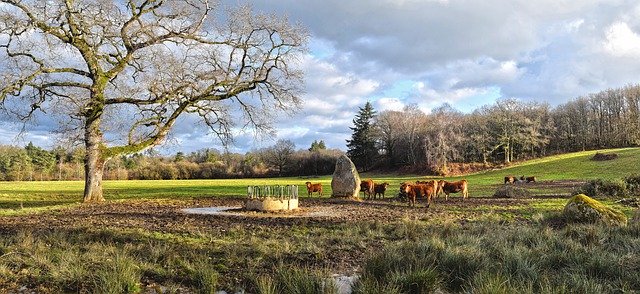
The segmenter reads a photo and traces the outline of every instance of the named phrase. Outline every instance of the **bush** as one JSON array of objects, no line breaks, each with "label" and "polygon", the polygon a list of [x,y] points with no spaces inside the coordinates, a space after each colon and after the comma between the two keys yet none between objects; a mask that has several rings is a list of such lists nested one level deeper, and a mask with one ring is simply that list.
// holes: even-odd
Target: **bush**
[{"label": "bush", "polygon": [[589,181],[580,188],[573,194],[584,194],[593,197],[624,197],[628,194],[626,181],[620,180],[608,180],[598,179]]},{"label": "bush", "polygon": [[613,160],[617,158],[619,156],[615,153],[596,153],[591,159],[595,161],[602,161]]},{"label": "bush", "polygon": [[626,184],[627,191],[629,195],[633,195],[635,196],[640,195],[640,174],[635,174],[627,177],[624,180]]},{"label": "bush", "polygon": [[500,187],[499,187],[493,195],[494,198],[529,198],[531,197],[531,193],[526,189],[518,187],[516,187],[512,185],[505,185]]}]

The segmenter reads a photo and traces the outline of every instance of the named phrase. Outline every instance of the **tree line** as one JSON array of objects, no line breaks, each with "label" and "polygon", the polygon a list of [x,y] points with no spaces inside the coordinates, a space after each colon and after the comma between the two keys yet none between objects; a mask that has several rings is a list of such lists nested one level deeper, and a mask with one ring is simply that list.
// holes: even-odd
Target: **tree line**
[{"label": "tree line", "polygon": [[[640,145],[640,85],[632,85],[617,89],[612,89],[578,98],[553,108],[547,104],[506,99],[481,107],[470,113],[463,113],[446,104],[426,113],[420,110],[417,105],[410,105],[399,111],[385,111],[377,113],[368,101],[355,117],[352,138],[347,140],[348,154],[360,171],[375,169],[398,170],[408,168],[422,173],[449,174],[460,163],[478,163],[480,168],[554,154],[593,149],[635,146]],[[189,153],[178,152],[174,155],[162,155],[151,149],[141,153],[115,157],[105,163],[104,179],[197,179],[324,175],[333,173],[335,161],[343,152],[336,149],[327,149],[323,140],[314,141],[308,149],[297,149],[291,140],[279,140],[274,145],[242,154],[209,149],[204,149]],[[13,181],[46,180],[84,180],[83,166],[86,154],[84,148],[66,149],[59,147],[47,150],[29,143],[26,147],[0,146],[0,180]]]},{"label": "tree line", "polygon": [[360,169],[385,167],[395,169],[407,166],[438,174],[448,174],[453,163],[480,163],[484,166],[498,164],[508,164],[513,161],[538,157],[552,154],[594,149],[635,146],[640,145],[640,85],[630,85],[619,89],[611,89],[580,97],[553,108],[545,103],[525,102],[514,99],[503,99],[492,104],[481,107],[470,113],[463,113],[446,104],[433,110],[427,114],[414,105],[406,106],[402,111],[384,111],[377,114],[369,102],[361,108],[355,119],[352,139],[347,141],[349,148],[348,153]]},{"label": "tree line", "polygon": [[[327,149],[323,141],[314,141],[308,149],[295,150],[295,144],[289,140],[280,140],[272,146],[248,152],[244,154],[220,151],[215,149],[203,149],[189,153],[179,152],[173,155],[163,155],[152,149],[142,153],[112,158],[105,165],[104,178],[110,180],[125,180],[129,179],[152,180],[236,178],[268,177],[279,176],[309,176],[330,174],[334,171],[336,158],[344,152],[334,149]],[[83,168],[85,157],[84,148],[65,149],[59,146],[48,151],[29,142],[24,148],[15,146],[0,145],[0,180],[7,181],[81,180],[85,179]]]}]

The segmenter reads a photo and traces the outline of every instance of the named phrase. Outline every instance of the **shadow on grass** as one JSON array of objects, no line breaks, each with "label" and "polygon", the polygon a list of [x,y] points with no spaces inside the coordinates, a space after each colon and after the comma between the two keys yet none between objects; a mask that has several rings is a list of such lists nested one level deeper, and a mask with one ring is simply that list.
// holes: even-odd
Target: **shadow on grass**
[{"label": "shadow on grass", "polygon": [[10,200],[12,201],[6,200],[8,201],[0,201],[0,209],[16,209],[39,208],[56,206],[78,202],[79,201],[65,200]]}]

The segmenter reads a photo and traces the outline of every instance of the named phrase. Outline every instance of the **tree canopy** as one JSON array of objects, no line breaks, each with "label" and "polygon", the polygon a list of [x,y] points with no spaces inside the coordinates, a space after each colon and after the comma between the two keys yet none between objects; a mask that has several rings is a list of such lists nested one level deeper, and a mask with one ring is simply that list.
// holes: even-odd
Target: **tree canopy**
[{"label": "tree canopy", "polygon": [[144,1],[24,0],[0,0],[0,52],[2,59],[0,66],[0,101],[3,108],[23,120],[32,119],[35,114],[54,115],[61,119],[61,127],[70,137],[72,132],[83,140],[86,148],[85,167],[85,201],[102,201],[101,177],[105,162],[117,155],[139,152],[162,143],[178,119],[185,115],[198,116],[204,124],[224,142],[232,140],[232,128],[251,126],[269,132],[273,110],[292,110],[299,103],[303,74],[297,64],[300,54],[304,53],[308,35],[305,29],[281,16],[253,12],[249,5],[226,10],[205,0]]}]

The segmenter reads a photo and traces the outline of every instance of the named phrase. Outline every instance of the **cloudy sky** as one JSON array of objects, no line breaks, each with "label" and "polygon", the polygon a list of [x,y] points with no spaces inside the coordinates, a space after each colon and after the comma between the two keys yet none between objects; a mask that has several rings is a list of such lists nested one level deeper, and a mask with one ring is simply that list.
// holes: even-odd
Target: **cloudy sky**
[{"label": "cloudy sky", "polygon": [[[328,147],[346,150],[345,142],[350,136],[350,127],[358,108],[370,100],[377,111],[398,110],[409,104],[416,104],[425,112],[444,103],[466,112],[504,97],[514,97],[522,100],[545,102],[555,105],[588,93],[640,82],[640,2],[621,0],[382,0],[375,1],[353,0],[258,0],[251,2],[256,10],[286,14],[293,21],[301,22],[311,32],[310,51],[303,61],[306,73],[306,93],[303,97],[304,108],[292,116],[283,115],[275,125],[279,138],[292,140],[299,149],[308,148],[313,140],[324,140]],[[194,127],[192,122],[185,120],[175,129],[173,138],[161,150],[166,153],[195,150],[206,147],[219,147],[219,143],[202,128]],[[0,129],[0,136],[5,143],[32,141],[43,146],[50,144],[46,127],[34,127],[19,141],[10,137],[16,130],[5,127]],[[257,140],[252,133],[238,135],[230,151],[243,152],[275,144],[273,140]],[[236,0],[225,0],[226,4],[233,5],[245,2]]]}]

